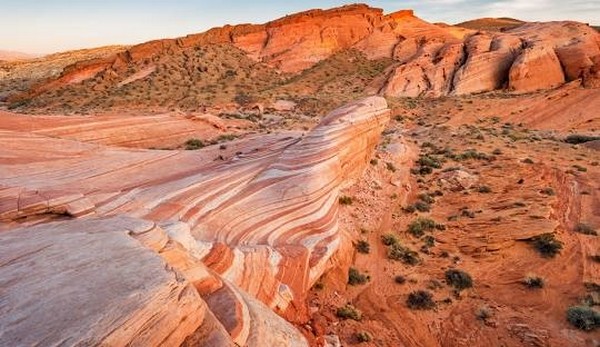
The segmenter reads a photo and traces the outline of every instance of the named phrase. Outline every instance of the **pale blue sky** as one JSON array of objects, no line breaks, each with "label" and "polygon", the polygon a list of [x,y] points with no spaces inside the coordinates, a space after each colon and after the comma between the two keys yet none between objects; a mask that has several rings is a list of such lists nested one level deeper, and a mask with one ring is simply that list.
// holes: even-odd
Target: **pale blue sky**
[{"label": "pale blue sky", "polygon": [[[93,47],[111,44],[131,44],[159,38],[183,36],[187,34],[201,32],[212,27],[227,24],[252,23],[262,23],[291,13],[313,8],[327,8],[352,3],[348,1],[326,0],[317,1],[271,0],[123,0],[0,0],[0,50],[12,50],[33,53],[47,53],[72,49]],[[419,17],[432,22],[440,21],[453,23],[484,16],[507,16],[528,20],[554,20],[569,19],[600,24],[600,0],[405,0],[376,0],[363,2],[388,12],[409,8],[414,9]]]}]

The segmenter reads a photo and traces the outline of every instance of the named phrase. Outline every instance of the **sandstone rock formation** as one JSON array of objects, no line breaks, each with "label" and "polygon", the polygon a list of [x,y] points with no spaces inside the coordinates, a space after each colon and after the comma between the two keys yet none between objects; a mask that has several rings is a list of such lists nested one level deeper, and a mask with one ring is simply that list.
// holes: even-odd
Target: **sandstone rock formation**
[{"label": "sandstone rock formation", "polygon": [[362,5],[350,5],[328,10],[313,10],[292,15],[261,25],[246,24],[212,29],[204,33],[168,40],[159,40],[137,45],[109,57],[79,62],[65,69],[59,77],[37,85],[26,93],[10,100],[27,100],[45,92],[98,77],[110,82],[107,88],[117,89],[134,81],[145,79],[152,75],[157,65],[184,55],[187,69],[204,69],[202,65],[191,60],[193,50],[213,45],[227,45],[242,50],[247,57],[279,71],[296,75],[339,52],[347,50],[358,50],[371,59],[392,58],[395,65],[382,76],[378,88],[381,94],[396,97],[459,95],[507,89],[518,93],[557,87],[564,83],[580,79],[586,88],[600,85],[600,33],[585,24],[573,22],[519,23],[501,31],[478,31],[456,27],[431,24],[418,18],[409,9],[385,15],[382,10]]},{"label": "sandstone rock formation", "polygon": [[[199,341],[208,345],[303,346],[307,343],[299,332],[270,309],[283,315],[303,314],[306,291],[329,266],[328,261],[339,245],[339,234],[337,221],[339,189],[362,172],[390,115],[384,98],[370,97],[331,112],[315,129],[303,136],[285,133],[244,140],[244,150],[225,160],[214,161],[218,148],[208,148],[201,151],[176,151],[126,150],[10,130],[0,131],[3,142],[13,144],[3,148],[0,163],[0,219],[2,223],[0,277],[10,294],[1,309],[0,328],[9,332],[0,337],[5,343],[45,343],[133,345],[192,345]],[[45,290],[49,291],[44,302],[34,306],[29,299]],[[43,141],[44,154],[21,156],[25,151],[40,147]],[[59,311],[61,318],[48,325],[41,324]],[[86,316],[71,315],[70,310],[75,310]]]}]

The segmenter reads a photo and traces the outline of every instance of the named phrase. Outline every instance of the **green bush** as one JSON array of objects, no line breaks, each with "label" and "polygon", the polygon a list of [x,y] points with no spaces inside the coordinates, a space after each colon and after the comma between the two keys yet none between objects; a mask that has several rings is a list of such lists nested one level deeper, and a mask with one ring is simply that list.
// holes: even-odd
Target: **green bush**
[{"label": "green bush", "polygon": [[435,308],[436,304],[433,300],[433,296],[430,292],[423,290],[412,291],[409,295],[406,302],[407,306],[411,309],[420,310],[429,310]]},{"label": "green bush", "polygon": [[442,163],[438,158],[430,156],[421,156],[417,162],[421,167],[427,167],[434,168],[438,169],[442,167]]},{"label": "green bush", "polygon": [[560,252],[563,247],[562,242],[556,239],[554,233],[546,233],[534,237],[530,240],[535,248],[542,256],[547,257],[552,257],[556,256]]},{"label": "green bush", "polygon": [[422,201],[417,201],[413,206],[415,207],[413,208],[420,212],[429,212],[431,208],[430,204],[426,202]]},{"label": "green bush", "polygon": [[350,268],[348,274],[348,284],[353,286],[365,284],[370,280],[370,276],[369,275],[361,274],[358,270],[354,268]]},{"label": "green bush", "polygon": [[572,306],[567,311],[567,320],[575,327],[581,330],[588,331],[592,331],[600,326],[600,313],[596,311],[590,307],[584,306]]},{"label": "green bush", "polygon": [[384,245],[389,246],[395,245],[399,243],[399,241],[397,237],[393,234],[389,233],[384,235],[383,236],[382,234],[381,239]]},{"label": "green bush", "polygon": [[404,247],[399,244],[393,244],[388,250],[388,258],[392,260],[399,261],[409,265],[417,265],[420,261],[418,253],[406,247]]},{"label": "green bush", "polygon": [[408,231],[415,237],[419,237],[423,236],[425,232],[435,230],[439,225],[433,220],[428,218],[420,217],[410,223],[408,227]]},{"label": "green bush", "polygon": [[336,316],[342,319],[351,319],[356,321],[360,321],[362,317],[362,312],[353,306],[354,305],[347,304],[345,306],[338,308],[336,312]]},{"label": "green bush", "polygon": [[450,269],[445,272],[445,277],[447,283],[455,288],[455,289],[460,290],[466,289],[472,287],[473,283],[471,276],[466,272],[461,270],[455,269]]},{"label": "green bush", "polygon": [[397,169],[393,163],[389,162],[387,162],[386,165],[387,170],[391,171],[392,172],[396,172]]},{"label": "green bush", "polygon": [[420,193],[418,197],[421,201],[426,203],[429,204],[433,204],[435,201],[434,196],[433,198],[432,194],[426,193]]},{"label": "green bush", "polygon": [[204,143],[199,139],[194,138],[192,139],[188,139],[184,144],[186,150],[197,150],[202,148],[205,147]]}]

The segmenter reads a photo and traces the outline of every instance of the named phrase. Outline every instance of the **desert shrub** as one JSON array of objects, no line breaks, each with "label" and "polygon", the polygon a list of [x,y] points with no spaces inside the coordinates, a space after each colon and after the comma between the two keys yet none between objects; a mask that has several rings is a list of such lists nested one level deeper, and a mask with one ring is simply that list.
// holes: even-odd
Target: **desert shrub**
[{"label": "desert shrub", "polygon": [[556,256],[560,252],[563,247],[562,242],[556,239],[554,233],[546,233],[534,237],[530,240],[535,248],[542,256],[547,257],[552,257]]},{"label": "desert shrub", "polygon": [[433,204],[435,201],[434,197],[431,194],[427,193],[420,193],[418,197],[421,201],[426,203],[429,204]]},{"label": "desert shrub", "polygon": [[480,306],[475,312],[476,317],[480,320],[485,321],[490,318],[492,317],[492,312],[490,308],[488,306],[484,305],[482,306]]},{"label": "desert shrub", "polygon": [[387,162],[386,165],[387,170],[392,171],[390,172],[395,172],[397,169],[393,163],[389,162]]},{"label": "desert shrub", "polygon": [[188,139],[184,144],[186,150],[195,150],[203,148],[205,146],[203,142],[199,139],[194,138],[192,139]]},{"label": "desert shrub", "polygon": [[543,278],[539,276],[533,275],[528,275],[523,279],[522,283],[529,288],[535,289],[538,288],[543,288],[545,284],[545,282]]},{"label": "desert shrub", "polygon": [[423,236],[425,232],[434,230],[438,224],[434,220],[427,218],[420,217],[410,223],[408,227],[408,231],[415,237],[419,237]]},{"label": "desert shrub", "polygon": [[575,327],[581,330],[587,331],[591,331],[599,327],[600,327],[600,313],[596,311],[590,307],[584,306],[572,306],[567,311],[567,321]]},{"label": "desert shrub", "polygon": [[597,255],[591,255],[590,258],[594,261],[600,263],[600,254],[595,254]]},{"label": "desert shrub", "polygon": [[431,208],[430,204],[424,201],[418,201],[414,204],[413,205],[414,209],[420,212],[428,212],[432,209]]},{"label": "desert shrub", "polygon": [[587,172],[587,168],[579,165],[573,165],[572,167],[576,169],[577,171],[582,172]]},{"label": "desert shrub", "polygon": [[313,285],[313,289],[317,290],[321,290],[324,289],[325,286],[323,282],[318,282]]},{"label": "desert shrub", "polygon": [[463,217],[475,218],[475,212],[468,209],[469,208],[465,208],[461,210],[460,211],[460,215]]},{"label": "desert shrub", "polygon": [[434,170],[430,167],[425,167],[422,166],[414,168],[411,169],[411,173],[417,175],[422,175],[422,176],[431,174],[433,171]]},{"label": "desert shrub", "polygon": [[502,150],[498,148],[497,148],[493,150],[492,154],[495,155],[499,155],[503,154]]},{"label": "desert shrub", "polygon": [[455,269],[450,269],[445,272],[445,278],[447,283],[455,288],[455,289],[460,290],[466,289],[472,287],[473,283],[471,276],[466,272],[461,270]]},{"label": "desert shrub", "polygon": [[480,193],[491,193],[492,191],[493,190],[489,187],[490,186],[484,185],[477,187],[477,191]]},{"label": "desert shrub", "polygon": [[351,319],[356,321],[360,321],[362,317],[362,312],[353,306],[354,305],[347,304],[346,305],[338,308],[336,312],[336,316],[342,319]]},{"label": "desert shrub", "polygon": [[528,158],[525,159],[521,161],[524,163],[529,164],[534,164],[534,161],[532,159]]},{"label": "desert shrub", "polygon": [[384,245],[389,246],[395,245],[399,243],[399,241],[397,237],[393,234],[388,233],[388,234],[383,235],[382,234],[381,239]]},{"label": "desert shrub", "polygon": [[540,190],[541,195],[542,194],[550,196],[554,196],[555,194],[555,193],[554,189],[550,187],[547,187]]},{"label": "desert shrub", "polygon": [[436,304],[433,300],[433,295],[429,292],[425,290],[418,290],[410,293],[409,294],[406,302],[407,306],[411,309],[418,310],[429,310],[435,308]]},{"label": "desert shrub", "polygon": [[356,250],[360,253],[366,254],[370,253],[370,245],[367,241],[363,240],[359,240],[355,245]]},{"label": "desert shrub", "polygon": [[589,235],[597,236],[598,234],[596,230],[588,224],[580,223],[575,227],[575,231],[582,234]]},{"label": "desert shrub", "polygon": [[437,157],[429,156],[421,156],[417,162],[421,167],[426,167],[435,168],[437,169],[442,167],[442,162]]},{"label": "desert shrub", "polygon": [[238,92],[234,98],[234,101],[241,106],[246,106],[256,101],[255,100],[251,95],[241,92],[239,94]]},{"label": "desert shrub", "polygon": [[220,135],[217,139],[217,142],[233,141],[234,140],[238,137],[237,136],[233,134],[222,134],[224,135]]},{"label": "desert shrub", "polygon": [[398,275],[394,277],[394,279],[395,283],[400,284],[404,284],[406,282],[406,278],[405,277],[401,275]]},{"label": "desert shrub", "polygon": [[367,332],[363,332],[365,331],[361,332],[357,332],[355,335],[356,339],[359,343],[367,342],[369,342],[372,340],[372,336]]},{"label": "desert shrub", "polygon": [[416,207],[414,205],[413,203],[413,205],[409,205],[405,207],[401,208],[404,209],[402,210],[408,213],[414,213],[416,211]]},{"label": "desert shrub", "polygon": [[354,268],[350,268],[348,274],[348,284],[353,286],[358,285],[366,284],[370,279],[370,275],[361,274],[358,270]]},{"label": "desert shrub", "polygon": [[569,135],[565,138],[565,142],[569,143],[570,144],[579,144],[592,141],[599,140],[600,140],[600,137],[583,135],[579,134],[572,134],[574,135]]},{"label": "desert shrub", "polygon": [[370,162],[371,165],[376,166],[378,163],[378,159],[374,158],[375,159],[371,159]]},{"label": "desert shrub", "polygon": [[408,265],[417,265],[420,261],[418,253],[410,249],[399,244],[393,244],[388,250],[388,258],[396,261],[400,261]]},{"label": "desert shrub", "polygon": [[426,246],[431,247],[433,247],[435,244],[435,239],[434,237],[430,235],[427,235],[422,238],[422,239]]},{"label": "desert shrub", "polygon": [[339,204],[344,205],[351,205],[353,201],[353,199],[351,197],[347,196],[340,196],[339,199]]},{"label": "desert shrub", "polygon": [[487,155],[487,154],[479,152],[473,149],[469,149],[460,154],[452,154],[451,153],[450,158],[456,161],[477,160],[491,160],[492,158]]}]

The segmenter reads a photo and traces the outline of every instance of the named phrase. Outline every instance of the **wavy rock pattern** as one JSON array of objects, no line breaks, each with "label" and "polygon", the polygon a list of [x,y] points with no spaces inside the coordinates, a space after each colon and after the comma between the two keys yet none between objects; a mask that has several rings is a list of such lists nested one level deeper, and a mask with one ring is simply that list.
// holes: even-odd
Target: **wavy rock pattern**
[{"label": "wavy rock pattern", "polygon": [[[95,330],[81,331],[81,327],[94,325],[87,320],[67,321],[47,327],[53,342],[69,337],[68,343],[153,345],[161,341],[170,345],[216,342],[210,345],[301,346],[307,344],[300,333],[271,310],[282,314],[301,313],[305,292],[327,268],[327,262],[339,245],[337,220],[339,188],[361,173],[389,118],[389,111],[383,98],[371,97],[346,106],[331,113],[312,131],[304,136],[274,135],[247,140],[243,145],[245,151],[226,161],[214,160],[218,150],[209,148],[195,152],[135,150],[118,149],[6,130],[0,132],[1,142],[13,144],[2,148],[0,171],[0,220],[8,231],[1,233],[0,278],[9,280],[3,287],[16,294],[0,309],[25,311],[33,308],[26,297],[37,295],[44,288],[52,288],[52,294],[42,306],[34,308],[48,315],[64,309],[69,295],[82,282],[90,286],[101,280],[100,290],[88,291],[92,304],[86,309],[94,319],[109,319]],[[39,323],[26,317],[21,320],[2,313],[0,327],[9,327],[12,333],[1,337],[13,341]],[[11,278],[21,278],[21,262],[35,264],[28,270],[37,281],[13,282]],[[136,283],[122,282],[114,296],[105,293],[121,276]],[[46,332],[40,331],[28,337],[32,343],[46,341]],[[44,154],[29,156],[23,154],[43,144]],[[98,278],[92,278],[98,267],[111,268]],[[161,318],[165,314],[180,314],[181,318]],[[68,219],[50,224],[42,224],[57,219]],[[181,307],[173,313],[166,307]],[[131,310],[118,310],[126,304]],[[160,323],[167,319],[171,325]]]}]

